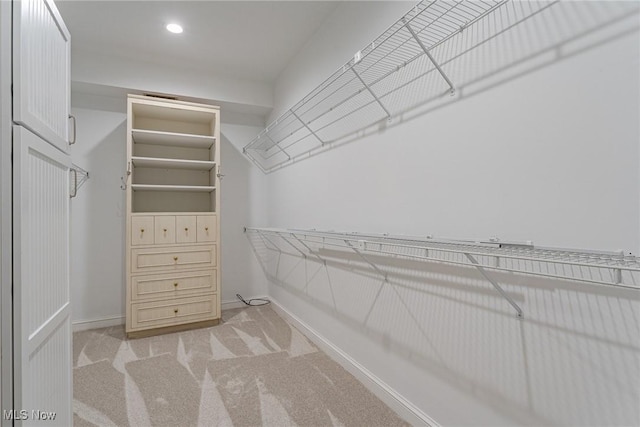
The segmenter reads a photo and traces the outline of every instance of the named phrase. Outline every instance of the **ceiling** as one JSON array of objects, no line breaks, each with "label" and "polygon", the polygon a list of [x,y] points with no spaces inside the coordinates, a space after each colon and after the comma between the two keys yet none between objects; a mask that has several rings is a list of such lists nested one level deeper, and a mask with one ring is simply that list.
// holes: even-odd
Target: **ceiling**
[{"label": "ceiling", "polygon": [[[56,3],[72,37],[73,55],[82,55],[83,51],[99,52],[104,55],[135,59],[162,65],[178,65],[190,69],[199,69],[222,75],[270,83],[274,82],[280,73],[337,6],[337,1],[92,1],[58,1]],[[184,28],[184,32],[178,35],[169,33],[164,27],[171,22],[179,22]]]}]

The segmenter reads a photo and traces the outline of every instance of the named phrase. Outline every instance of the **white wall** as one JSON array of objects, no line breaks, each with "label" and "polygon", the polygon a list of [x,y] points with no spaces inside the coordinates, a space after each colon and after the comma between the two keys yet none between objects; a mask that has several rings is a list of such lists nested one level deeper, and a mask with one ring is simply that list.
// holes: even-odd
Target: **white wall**
[{"label": "white wall", "polygon": [[[75,91],[72,98],[72,112],[78,119],[78,143],[72,147],[73,162],[90,172],[90,177],[72,201],[72,261],[71,280],[73,319],[75,324],[88,322],[84,327],[123,323],[125,312],[125,289],[124,240],[126,207],[125,192],[120,189],[120,177],[124,175],[126,166],[126,97],[89,94]],[[221,188],[221,239],[222,301],[237,301],[235,294],[239,293],[246,297],[262,296],[265,292],[265,278],[243,233],[243,227],[249,223],[254,223],[264,209],[265,181],[247,159],[241,156],[234,146],[242,146],[256,131],[251,116],[243,120],[237,113],[229,116],[235,124],[225,123],[225,113],[221,111],[221,163],[224,176]]]},{"label": "white wall", "polygon": [[272,104],[272,89],[267,83],[250,81],[243,79],[223,77],[193,69],[187,69],[176,64],[174,67],[162,66],[144,61],[105,55],[97,51],[74,51],[72,58],[72,78],[75,83],[130,89],[138,91],[155,93],[178,94],[182,97],[186,97],[215,100],[220,103],[231,103],[250,108],[270,108]]},{"label": "white wall", "polygon": [[85,95],[73,94],[72,113],[77,119],[77,143],[70,149],[75,164],[90,172],[90,179],[79,189],[77,197],[72,199],[71,222],[71,294],[73,322],[94,320],[115,319],[117,323],[124,316],[125,292],[124,240],[126,215],[125,192],[120,189],[121,179],[126,169],[126,100],[114,98],[98,99]]},{"label": "white wall", "polygon": [[414,1],[358,1],[354,2],[344,2],[329,16],[315,34],[304,46],[281,73],[276,82],[273,97],[274,108],[270,117],[269,123],[287,109],[291,107],[345,63],[358,51],[363,48],[415,5]]},{"label": "white wall", "polygon": [[[385,131],[353,143],[270,176],[270,186],[278,189],[272,197],[272,224],[311,227],[322,223],[331,228],[426,234],[458,238],[498,236],[505,240],[531,240],[540,245],[640,252],[640,230],[638,222],[638,129],[636,121],[638,82],[635,78],[638,67],[633,36],[545,66],[540,59],[534,58],[531,65],[544,67],[512,82],[513,69],[502,75],[493,75],[482,82],[463,86],[456,99],[445,98],[446,106],[412,120],[399,118]],[[293,103],[291,93],[298,97],[307,92],[325,76],[325,69],[335,70],[346,57],[338,55],[330,61],[328,55],[304,55],[286,69],[278,84],[276,112]],[[444,67],[455,81],[472,82],[475,75],[467,71],[468,67],[482,68],[484,64],[470,63],[465,57]],[[334,41],[348,46],[352,29],[357,39],[363,38],[360,29],[345,24],[340,32],[333,33]],[[341,190],[337,194],[326,191],[307,201],[303,196],[317,187]],[[490,49],[502,48],[508,43],[498,41],[480,53],[498,55]],[[575,42],[563,47],[567,56],[582,46]],[[514,43],[521,34],[512,34],[504,39]],[[290,71],[315,77],[293,78]],[[548,13],[540,16],[540,22],[555,15]],[[367,215],[350,216],[344,214],[357,211]],[[330,43],[323,33],[322,44]],[[521,63],[515,71],[525,68]]]},{"label": "white wall", "polygon": [[[619,20],[634,3],[570,2],[553,6],[525,23],[443,66],[459,89],[456,97],[425,104],[376,133],[268,175],[270,226],[413,234],[457,238],[487,238],[495,235],[505,240],[532,240],[535,245],[640,252],[640,192],[638,16]],[[633,425],[640,423],[638,379],[640,375],[640,341],[638,292],[512,275],[496,276],[525,311],[525,319],[519,322],[506,302],[471,269],[409,263],[397,265],[386,284],[358,260],[336,255],[326,268],[313,261],[259,249],[269,274],[269,295],[442,425],[510,425],[514,424]],[[310,53],[301,53],[283,73],[276,87],[276,112],[289,107],[389,25],[391,5],[362,5],[361,18],[356,20],[358,4],[343,4],[336,10],[331,31],[321,32],[309,43]],[[473,44],[478,32],[468,31],[434,53],[441,59]],[[505,9],[492,17],[491,25],[501,25],[513,10]]]},{"label": "white wall", "polygon": [[[244,233],[244,226],[255,223],[266,224],[265,216],[267,195],[266,181],[260,171],[245,157],[241,153],[241,146],[247,143],[261,129],[251,126],[221,123],[221,166],[223,174],[221,200],[221,240],[222,284],[222,302],[238,301],[235,294],[240,293],[245,299],[266,294],[266,281],[261,268]],[[220,117],[224,117],[223,110]]]}]

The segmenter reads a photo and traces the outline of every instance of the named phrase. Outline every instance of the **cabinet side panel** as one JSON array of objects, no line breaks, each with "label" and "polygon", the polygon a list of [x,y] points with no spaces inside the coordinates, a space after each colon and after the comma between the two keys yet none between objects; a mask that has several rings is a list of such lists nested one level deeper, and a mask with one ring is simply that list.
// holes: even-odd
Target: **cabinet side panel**
[{"label": "cabinet side panel", "polygon": [[[11,104],[12,100],[11,91],[11,20],[12,2],[0,1],[0,201],[0,257],[0,353],[1,368],[0,375],[0,396],[1,410],[13,409],[12,382],[13,363],[12,358],[12,267],[12,227],[11,178],[12,171],[11,158],[11,119]],[[12,421],[3,419],[0,423],[4,426],[9,426]]]}]

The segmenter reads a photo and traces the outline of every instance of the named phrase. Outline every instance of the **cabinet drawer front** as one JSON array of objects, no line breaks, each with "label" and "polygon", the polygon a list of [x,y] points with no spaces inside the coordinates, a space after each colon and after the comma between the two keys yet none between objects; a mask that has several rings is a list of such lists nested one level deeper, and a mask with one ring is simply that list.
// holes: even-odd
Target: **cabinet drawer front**
[{"label": "cabinet drawer front", "polygon": [[132,291],[131,295],[133,300],[138,300],[180,297],[196,294],[211,293],[217,290],[217,279],[216,270],[206,270],[187,273],[133,276],[131,281]]},{"label": "cabinet drawer front", "polygon": [[175,235],[175,216],[156,216],[154,222],[155,240],[155,244],[171,244],[176,242]]},{"label": "cabinet drawer front", "polygon": [[197,242],[212,242],[216,241],[217,237],[216,216],[197,216]]},{"label": "cabinet drawer front", "polygon": [[132,249],[132,259],[131,268],[132,272],[142,272],[146,271],[179,270],[201,268],[212,268],[216,266],[216,249],[215,245],[185,248],[174,247],[166,248],[154,248]]},{"label": "cabinet drawer front", "polygon": [[161,326],[167,326],[214,319],[218,317],[217,308],[217,294],[211,294],[205,296],[173,299],[160,301],[137,303],[132,304],[131,310],[132,316],[131,329],[142,329]]},{"label": "cabinet drawer front", "polygon": [[143,245],[154,244],[154,216],[132,216],[131,221],[131,243],[133,246],[138,245]]},{"label": "cabinet drawer front", "polygon": [[196,216],[176,216],[176,239],[177,243],[192,243],[196,242],[197,229],[196,228]]}]

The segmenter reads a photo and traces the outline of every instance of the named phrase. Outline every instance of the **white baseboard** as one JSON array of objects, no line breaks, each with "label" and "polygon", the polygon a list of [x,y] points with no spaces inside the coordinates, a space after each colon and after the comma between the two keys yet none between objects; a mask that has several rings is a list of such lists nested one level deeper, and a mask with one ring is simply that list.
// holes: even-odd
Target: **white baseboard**
[{"label": "white baseboard", "polygon": [[246,305],[242,302],[238,300],[230,300],[228,301],[221,301],[221,308],[222,310],[239,308],[246,307]]},{"label": "white baseboard", "polygon": [[122,325],[125,323],[125,316],[112,316],[108,317],[99,319],[87,320],[73,321],[72,324],[73,332],[75,332],[93,329]]},{"label": "white baseboard", "polygon": [[[236,300],[232,300],[222,301],[221,304],[221,308],[222,310],[229,309],[233,309],[238,308],[247,307],[247,305],[241,301],[237,299]],[[253,297],[246,298],[244,299],[248,301],[251,299],[263,299],[270,300],[270,298],[266,296],[251,296]]]},{"label": "white baseboard", "polygon": [[381,380],[359,363],[316,331],[286,309],[272,298],[268,298],[271,302],[273,309],[282,317],[291,323],[327,354],[355,377],[370,391],[396,412],[401,417],[414,426],[420,425],[434,427],[441,427],[438,423]]}]

